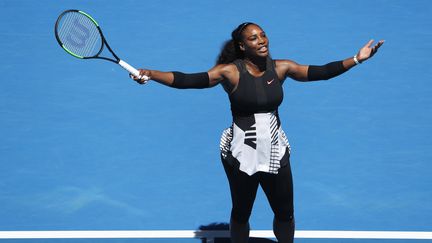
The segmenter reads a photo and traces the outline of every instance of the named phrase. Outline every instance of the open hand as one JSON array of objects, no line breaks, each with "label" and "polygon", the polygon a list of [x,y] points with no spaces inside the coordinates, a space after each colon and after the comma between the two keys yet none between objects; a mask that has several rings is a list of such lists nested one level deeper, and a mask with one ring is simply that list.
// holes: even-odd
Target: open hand
[{"label": "open hand", "polygon": [[372,47],[374,40],[372,39],[363,47],[360,50],[357,55],[357,60],[358,58],[359,62],[362,62],[372,57],[384,43],[384,40],[381,40]]}]

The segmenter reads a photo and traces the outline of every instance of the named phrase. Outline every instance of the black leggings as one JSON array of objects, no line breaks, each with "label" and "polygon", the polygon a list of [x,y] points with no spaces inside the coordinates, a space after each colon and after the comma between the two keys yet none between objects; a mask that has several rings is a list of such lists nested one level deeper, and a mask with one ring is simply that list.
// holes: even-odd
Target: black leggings
[{"label": "black leggings", "polygon": [[231,218],[237,222],[243,224],[248,222],[250,217],[254,201],[257,193],[258,186],[260,184],[265,194],[275,215],[275,220],[283,222],[291,222],[294,220],[293,199],[293,187],[291,170],[289,160],[289,155],[288,151],[282,159],[281,164],[286,165],[279,169],[278,174],[273,174],[262,172],[258,172],[251,176],[239,170],[238,167],[222,158],[222,162],[229,182],[232,201],[232,205]]}]

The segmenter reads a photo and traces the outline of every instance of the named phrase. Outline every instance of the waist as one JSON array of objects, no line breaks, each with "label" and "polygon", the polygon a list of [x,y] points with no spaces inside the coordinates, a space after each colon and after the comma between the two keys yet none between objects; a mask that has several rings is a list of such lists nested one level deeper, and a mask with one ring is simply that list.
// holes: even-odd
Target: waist
[{"label": "waist", "polygon": [[272,133],[280,127],[280,121],[277,110],[276,111],[263,113],[246,114],[238,115],[233,116],[233,123],[232,127],[237,129],[233,131],[237,130],[239,132],[234,132],[234,136],[244,133],[247,137],[254,138],[259,138],[270,137]]},{"label": "waist", "polygon": [[253,112],[255,113],[243,112],[233,113],[232,115],[233,119],[233,123],[241,127],[247,126],[249,127],[255,124],[265,123],[274,121],[277,122],[278,127],[280,125],[280,121],[279,117],[278,110],[272,110],[274,111]]},{"label": "waist", "polygon": [[235,105],[231,104],[230,109],[231,107],[231,111],[233,118],[238,117],[248,117],[258,114],[273,113],[278,111],[278,106],[270,108],[261,108],[263,109],[249,108],[249,109],[242,107],[243,108],[238,108]]}]

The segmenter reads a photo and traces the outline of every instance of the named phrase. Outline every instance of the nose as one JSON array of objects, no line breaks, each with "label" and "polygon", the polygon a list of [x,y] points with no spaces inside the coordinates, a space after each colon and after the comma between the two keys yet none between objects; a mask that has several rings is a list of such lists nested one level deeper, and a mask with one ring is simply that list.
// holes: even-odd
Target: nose
[{"label": "nose", "polygon": [[266,42],[266,38],[261,36],[260,36],[258,40],[258,44],[265,44]]}]

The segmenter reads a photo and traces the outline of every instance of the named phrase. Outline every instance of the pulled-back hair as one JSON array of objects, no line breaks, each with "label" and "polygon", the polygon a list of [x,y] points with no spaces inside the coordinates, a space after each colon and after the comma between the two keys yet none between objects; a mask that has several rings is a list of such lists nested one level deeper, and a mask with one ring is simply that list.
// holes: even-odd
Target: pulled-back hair
[{"label": "pulled-back hair", "polygon": [[242,34],[243,31],[248,25],[255,24],[250,22],[246,22],[241,24],[238,27],[232,31],[230,40],[225,41],[223,45],[220,53],[217,59],[216,64],[226,64],[231,63],[235,60],[244,58],[244,53],[240,49],[239,42],[243,41]]}]

